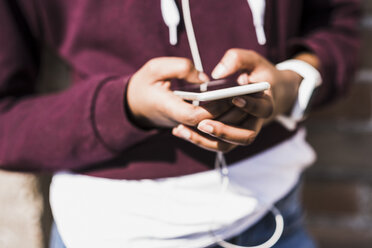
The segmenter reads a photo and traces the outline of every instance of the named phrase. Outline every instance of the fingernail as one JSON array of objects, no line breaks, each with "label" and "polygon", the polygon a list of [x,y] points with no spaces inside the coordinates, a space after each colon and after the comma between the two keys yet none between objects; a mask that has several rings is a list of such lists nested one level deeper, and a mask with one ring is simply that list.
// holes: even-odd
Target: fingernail
[{"label": "fingernail", "polygon": [[237,80],[240,85],[245,85],[249,83],[248,75],[245,73],[244,73],[240,75]]},{"label": "fingernail", "polygon": [[220,78],[225,74],[226,70],[226,66],[224,64],[220,63],[219,63],[213,71],[212,73],[212,77],[215,79],[219,79]]},{"label": "fingernail", "polygon": [[245,107],[246,103],[246,102],[243,98],[239,97],[234,97],[232,101],[235,106],[236,104],[236,106],[241,108]]},{"label": "fingernail", "polygon": [[205,132],[206,133],[213,133],[214,129],[213,126],[206,124],[201,123],[201,124],[198,125],[198,129],[201,131]]},{"label": "fingernail", "polygon": [[199,73],[198,77],[200,81],[204,82],[208,82],[209,81],[209,77],[204,73],[203,72],[199,72]]},{"label": "fingernail", "polygon": [[191,134],[188,130],[184,128],[181,125],[177,127],[176,130],[177,135],[185,139],[190,139],[191,135]]}]

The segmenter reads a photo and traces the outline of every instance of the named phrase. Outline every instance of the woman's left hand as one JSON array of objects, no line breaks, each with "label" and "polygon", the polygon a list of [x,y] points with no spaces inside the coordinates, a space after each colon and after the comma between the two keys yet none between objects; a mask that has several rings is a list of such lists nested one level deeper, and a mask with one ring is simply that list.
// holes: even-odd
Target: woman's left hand
[{"label": "woman's left hand", "polygon": [[[229,49],[211,74],[214,79],[218,79],[226,77],[235,73],[240,72],[237,82],[241,85],[265,81],[270,83],[271,88],[263,92],[236,97],[231,100],[231,108],[216,119],[207,119],[203,120],[195,127],[189,127],[184,125],[180,125],[173,129],[173,134],[177,136],[185,139],[201,147],[209,150],[227,152],[239,145],[248,145],[252,143],[259,133],[264,123],[272,120],[276,115],[285,113],[290,110],[297,95],[298,86],[302,79],[298,74],[292,71],[280,71],[270,62],[260,55],[253,51],[241,49]],[[217,100],[215,104],[220,104]]]}]

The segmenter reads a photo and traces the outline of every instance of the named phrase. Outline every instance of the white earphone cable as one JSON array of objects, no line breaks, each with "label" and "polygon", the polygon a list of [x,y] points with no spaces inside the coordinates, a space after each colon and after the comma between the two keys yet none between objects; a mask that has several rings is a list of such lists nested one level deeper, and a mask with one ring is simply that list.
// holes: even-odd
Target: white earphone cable
[{"label": "white earphone cable", "polygon": [[195,67],[197,70],[203,72],[203,68],[199,51],[194,31],[192,22],[191,17],[189,2],[188,0],[186,1],[182,0],[182,7],[185,26],[187,32],[187,36],[189,43],[192,56]]},{"label": "white earphone cable", "polygon": [[[283,233],[284,225],[284,221],[282,216],[277,208],[273,205],[271,206],[267,206],[270,210],[275,218],[276,224],[276,228],[271,238],[262,244],[257,246],[249,246],[251,247],[235,245],[225,241],[214,234],[212,227],[210,232],[216,241],[216,243],[222,247],[227,248],[269,248],[273,246],[279,239]],[[191,17],[189,2],[189,0],[182,0],[182,8],[186,31],[193,59],[194,64],[196,69],[202,72],[203,68],[196,40],[192,22]],[[215,165],[215,169],[220,173],[221,179],[221,193],[222,195],[226,192],[229,185],[229,180],[227,164],[224,156],[222,152],[217,152],[216,155]],[[207,83],[200,85],[200,91],[207,91]],[[193,101],[193,105],[199,105],[199,101]]]}]

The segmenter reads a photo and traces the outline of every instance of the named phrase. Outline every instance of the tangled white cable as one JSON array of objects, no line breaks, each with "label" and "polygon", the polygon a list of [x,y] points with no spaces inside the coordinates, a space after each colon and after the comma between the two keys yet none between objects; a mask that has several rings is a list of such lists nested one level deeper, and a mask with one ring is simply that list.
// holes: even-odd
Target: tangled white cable
[{"label": "tangled white cable", "polygon": [[[267,241],[262,244],[255,246],[243,246],[235,245],[225,241],[220,238],[211,230],[210,231],[211,235],[215,238],[217,244],[225,248],[269,248],[276,244],[280,238],[283,232],[284,228],[284,221],[282,216],[279,210],[273,205],[267,207],[271,212],[275,219],[276,225],[275,231],[271,237]],[[220,172],[221,180],[221,193],[222,195],[226,192],[229,185],[228,168],[224,156],[222,152],[217,152],[215,163],[215,169]],[[263,202],[261,200],[260,205],[263,206]]]},{"label": "tangled white cable", "polygon": [[241,246],[233,244],[230,243],[218,238],[213,232],[211,232],[213,236],[216,240],[216,243],[222,247],[227,248],[269,248],[275,245],[280,238],[283,232],[284,226],[284,221],[282,215],[281,215],[279,210],[274,206],[273,205],[270,209],[270,210],[274,217],[276,222],[276,228],[272,236],[265,242],[259,245],[255,246]]}]

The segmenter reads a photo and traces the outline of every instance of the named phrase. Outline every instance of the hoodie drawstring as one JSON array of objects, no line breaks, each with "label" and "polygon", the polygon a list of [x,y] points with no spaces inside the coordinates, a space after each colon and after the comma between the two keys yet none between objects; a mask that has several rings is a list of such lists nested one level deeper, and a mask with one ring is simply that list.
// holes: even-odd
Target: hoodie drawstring
[{"label": "hoodie drawstring", "polygon": [[169,30],[169,41],[171,45],[176,45],[178,41],[177,27],[178,27],[180,20],[180,16],[175,0],[161,0],[161,10],[163,19],[166,25],[168,26]]},{"label": "hoodie drawstring", "polygon": [[264,0],[247,0],[251,10],[253,18],[253,21],[255,28],[258,44],[262,45],[266,44],[266,38],[264,28],[264,19],[265,15],[266,1]]},{"label": "hoodie drawstring", "polygon": [[[169,29],[169,41],[171,45],[176,45],[178,41],[177,27],[178,27],[180,20],[180,14],[177,6],[174,0],[161,0],[161,10],[163,19],[165,23]],[[247,2],[250,7],[252,13],[253,21],[257,38],[258,44],[262,45],[266,44],[266,37],[264,29],[264,21],[266,4],[266,0],[247,0]]]}]

